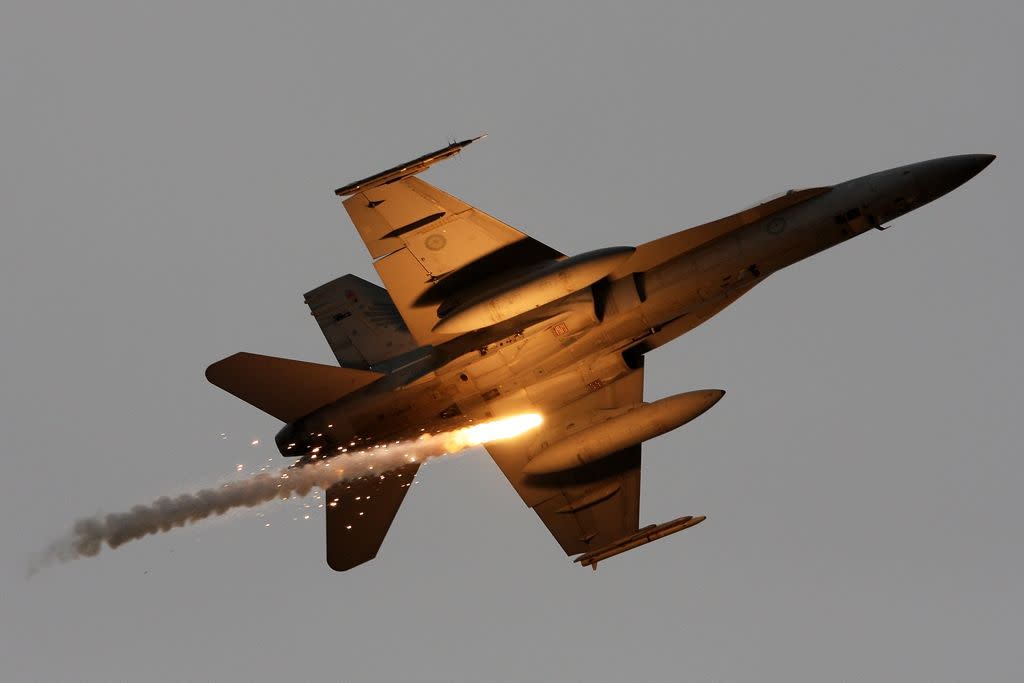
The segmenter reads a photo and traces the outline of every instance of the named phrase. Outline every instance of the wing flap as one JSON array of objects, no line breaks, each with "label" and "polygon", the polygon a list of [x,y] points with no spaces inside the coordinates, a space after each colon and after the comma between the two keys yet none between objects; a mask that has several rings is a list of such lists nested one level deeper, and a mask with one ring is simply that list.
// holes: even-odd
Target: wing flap
[{"label": "wing flap", "polygon": [[429,277],[413,254],[408,249],[401,249],[375,262],[374,266],[386,287],[410,332],[418,343],[422,345],[432,344],[447,338],[433,332],[432,329],[439,319],[437,313],[437,304],[420,303],[419,299],[428,289],[430,285]]}]

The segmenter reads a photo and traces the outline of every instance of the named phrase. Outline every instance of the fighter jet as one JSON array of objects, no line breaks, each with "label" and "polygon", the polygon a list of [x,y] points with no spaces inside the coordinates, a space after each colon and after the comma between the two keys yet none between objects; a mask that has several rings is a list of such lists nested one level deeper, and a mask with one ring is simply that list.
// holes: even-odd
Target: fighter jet
[{"label": "fighter jet", "polygon": [[[794,189],[744,211],[636,246],[613,246],[567,256],[417,177],[433,164],[461,153],[475,138],[456,143],[335,190],[372,258],[384,288],[348,274],[307,292],[304,299],[337,359],[339,367],[240,352],[208,367],[209,381],[286,423],[276,436],[277,448],[299,466],[329,455],[443,431],[523,412],[541,413],[543,425],[512,439],[490,443],[485,447],[525,504],[535,512],[564,552],[584,567],[695,525],[705,517],[688,516],[640,528],[639,511],[642,443],[691,421],[720,401],[724,391],[700,389],[645,402],[645,355],[709,320],[773,273],[851,238],[887,227],[890,221],[957,188],[990,164],[995,157],[982,154],[951,156],[894,168],[833,185]],[[386,474],[330,486],[326,493],[327,564],[338,572],[374,559],[419,466],[414,461]]]}]

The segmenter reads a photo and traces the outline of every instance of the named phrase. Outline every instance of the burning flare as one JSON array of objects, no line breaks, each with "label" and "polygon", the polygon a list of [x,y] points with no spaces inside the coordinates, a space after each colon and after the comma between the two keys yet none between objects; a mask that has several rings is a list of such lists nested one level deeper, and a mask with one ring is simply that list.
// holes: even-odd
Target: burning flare
[{"label": "burning flare", "polygon": [[518,436],[542,424],[543,420],[542,415],[535,413],[526,413],[505,418],[497,419],[450,432],[444,435],[446,448],[450,453],[474,446],[511,438]]},{"label": "burning flare", "polygon": [[186,525],[239,508],[256,506],[277,499],[288,499],[294,494],[305,496],[314,488],[325,489],[335,483],[355,480],[367,475],[379,476],[408,463],[452,454],[470,447],[517,436],[540,425],[543,420],[539,414],[529,413],[494,420],[449,432],[422,436],[415,441],[398,443],[378,448],[352,452],[317,463],[283,469],[275,473],[265,473],[176,497],[161,497],[147,505],[136,505],[129,511],[79,519],[67,534],[50,544],[29,566],[30,575],[49,564],[98,555],[104,544],[115,549],[128,542]]}]

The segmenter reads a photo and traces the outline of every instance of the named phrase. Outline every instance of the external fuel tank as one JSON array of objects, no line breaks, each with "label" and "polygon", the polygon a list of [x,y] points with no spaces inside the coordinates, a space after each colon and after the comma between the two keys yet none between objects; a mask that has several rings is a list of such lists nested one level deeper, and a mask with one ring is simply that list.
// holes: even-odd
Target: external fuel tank
[{"label": "external fuel tank", "polygon": [[596,425],[586,428],[552,444],[535,455],[523,469],[524,473],[534,475],[549,474],[581,466],[607,457],[620,450],[663,434],[683,425],[704,413],[719,401],[726,392],[717,389],[692,391],[668,397],[649,403],[642,403],[631,409]]}]

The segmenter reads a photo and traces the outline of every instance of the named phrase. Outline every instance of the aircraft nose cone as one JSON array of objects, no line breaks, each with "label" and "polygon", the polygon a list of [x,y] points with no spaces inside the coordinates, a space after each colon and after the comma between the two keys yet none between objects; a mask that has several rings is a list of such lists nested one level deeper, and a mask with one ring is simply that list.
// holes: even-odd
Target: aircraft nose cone
[{"label": "aircraft nose cone", "polygon": [[945,194],[965,183],[983,170],[995,159],[995,155],[987,154],[968,154],[941,158],[924,163],[921,168],[914,173],[915,178],[929,201]]},{"label": "aircraft nose cone", "polygon": [[980,170],[984,169],[996,159],[996,155],[992,154],[977,154],[975,155],[970,155],[977,159],[981,165]]},{"label": "aircraft nose cone", "polygon": [[958,184],[961,184],[972,178],[983,170],[995,160],[996,156],[991,154],[972,154],[954,157],[956,160],[957,170],[961,178]]}]

